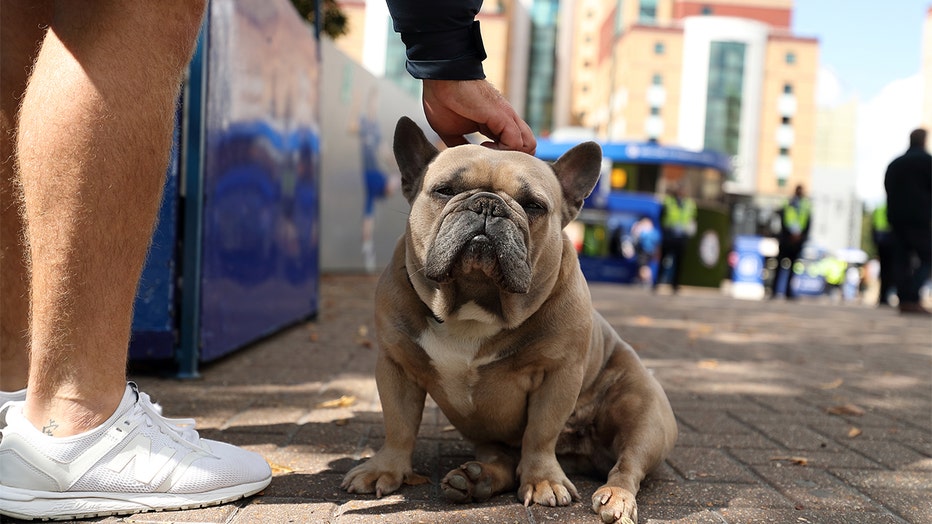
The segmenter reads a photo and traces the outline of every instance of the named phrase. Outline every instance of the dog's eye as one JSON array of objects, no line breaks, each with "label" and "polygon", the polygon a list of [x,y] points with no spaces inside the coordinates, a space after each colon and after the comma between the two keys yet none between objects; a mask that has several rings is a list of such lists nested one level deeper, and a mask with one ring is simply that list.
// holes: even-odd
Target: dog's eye
[{"label": "dog's eye", "polygon": [[451,197],[456,195],[457,191],[453,187],[444,185],[441,185],[434,188],[433,192],[437,195],[444,197]]},{"label": "dog's eye", "polygon": [[526,213],[541,213],[546,212],[546,207],[538,201],[528,201],[521,204]]}]

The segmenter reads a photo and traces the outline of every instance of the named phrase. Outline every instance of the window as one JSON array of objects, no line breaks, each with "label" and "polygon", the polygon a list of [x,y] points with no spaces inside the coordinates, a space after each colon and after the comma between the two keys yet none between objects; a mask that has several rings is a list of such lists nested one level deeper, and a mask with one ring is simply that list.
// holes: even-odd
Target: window
[{"label": "window", "polygon": [[654,74],[652,77],[652,85],[663,85],[663,78],[661,74]]},{"label": "window", "polygon": [[796,56],[794,52],[787,52],[785,56],[785,63],[789,65],[792,65],[796,63]]},{"label": "window", "polygon": [[704,148],[721,152],[730,155],[736,155],[738,150],[743,99],[744,64],[747,46],[743,43],[711,41],[707,95]]},{"label": "window", "polygon": [[656,42],[654,46],[654,53],[657,55],[663,55],[665,51],[665,47],[664,42]]},{"label": "window", "polygon": [[785,147],[781,147],[779,150],[779,155],[782,156],[789,156],[789,149]]},{"label": "window", "polygon": [[651,107],[650,110],[650,114],[653,116],[659,116],[660,114],[660,108],[658,107]]},{"label": "window", "polygon": [[782,116],[781,120],[781,124],[788,125],[792,124],[791,123],[791,117],[787,116]]},{"label": "window", "polygon": [[615,10],[614,29],[614,35],[618,36],[622,34],[624,28],[623,5],[623,0],[616,0]]},{"label": "window", "polygon": [[656,22],[657,0],[641,0],[639,4],[639,17],[638,19],[639,23],[654,25]]},{"label": "window", "polygon": [[784,94],[792,94],[793,92],[793,88],[792,84],[786,83],[788,84],[784,84],[783,91]]},{"label": "window", "polygon": [[701,14],[704,15],[712,15],[713,13],[713,9],[712,7],[708,5],[704,5],[701,9]]}]

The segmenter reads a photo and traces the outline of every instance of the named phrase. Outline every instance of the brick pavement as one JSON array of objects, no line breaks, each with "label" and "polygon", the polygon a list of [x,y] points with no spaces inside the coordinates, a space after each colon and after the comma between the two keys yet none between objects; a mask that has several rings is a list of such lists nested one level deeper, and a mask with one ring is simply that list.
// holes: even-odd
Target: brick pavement
[{"label": "brick pavement", "polygon": [[[738,301],[709,290],[687,289],[680,296],[652,295],[638,288],[597,284],[592,287],[595,304],[640,354],[665,387],[679,422],[680,439],[668,462],[646,480],[638,497],[641,523],[932,523],[932,321],[856,305],[833,305],[815,300],[760,302]],[[384,499],[344,493],[338,486],[344,472],[378,448],[384,435],[372,371],[376,353],[372,330],[372,276],[328,275],[323,278],[320,318],[287,330],[206,368],[198,381],[179,381],[138,374],[134,378],[173,416],[196,415],[203,436],[223,439],[262,453],[277,472],[270,487],[253,499],[215,508],[97,519],[101,522],[306,523],[596,523],[584,501],[563,508],[523,507],[511,493],[477,505],[449,505],[439,497],[438,481],[450,469],[469,458],[469,446],[429,402],[415,453],[415,470],[431,477],[431,484],[405,487]],[[571,476],[586,501],[602,479]]]}]

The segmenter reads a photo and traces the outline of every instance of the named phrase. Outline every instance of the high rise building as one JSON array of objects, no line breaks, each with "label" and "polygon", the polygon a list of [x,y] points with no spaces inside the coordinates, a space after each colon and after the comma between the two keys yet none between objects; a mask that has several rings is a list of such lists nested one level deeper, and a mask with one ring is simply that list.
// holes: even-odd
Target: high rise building
[{"label": "high rise building", "polygon": [[[405,49],[398,34],[394,32],[385,0],[337,0],[347,19],[347,33],[336,39],[336,47],[362,65],[374,75],[391,79],[411,91],[420,90],[420,84],[407,73],[405,67]],[[523,93],[526,76],[508,72],[527,70],[528,53],[527,48],[529,22],[523,2],[530,4],[530,0],[486,0],[478,17],[488,57],[483,63],[483,68],[489,81],[508,96],[510,92]],[[515,44],[521,45],[524,51],[513,51]],[[522,96],[517,107],[524,107]],[[515,30],[516,20],[520,26]],[[515,33],[519,37],[516,44]]]},{"label": "high rise building", "polygon": [[923,33],[922,65],[921,67],[923,83],[923,116],[922,125],[928,130],[932,131],[932,5],[930,5],[927,11]]},{"label": "high rise building", "polygon": [[815,83],[818,61],[818,40],[791,33],[792,0],[722,0],[701,2],[681,0],[578,0],[573,3],[573,75],[560,88],[571,90],[573,103],[567,121],[597,130],[603,138],[654,141],[695,149],[713,149],[733,156],[734,170],[725,190],[740,195],[787,195],[796,184],[809,185],[813,159],[812,145],[815,128]]}]

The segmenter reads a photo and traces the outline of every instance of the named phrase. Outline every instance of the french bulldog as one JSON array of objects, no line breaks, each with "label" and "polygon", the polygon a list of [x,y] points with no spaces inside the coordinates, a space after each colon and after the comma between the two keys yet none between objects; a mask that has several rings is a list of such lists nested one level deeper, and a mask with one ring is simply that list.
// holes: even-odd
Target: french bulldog
[{"label": "french bulldog", "polygon": [[582,465],[608,480],[591,495],[591,509],[606,523],[637,520],[636,494],[645,475],[664,460],[676,442],[677,426],[665,392],[630,347],[595,310],[573,246],[563,230],[575,218],[600,177],[601,149],[594,141],[577,145],[551,164],[524,153],[499,151],[477,145],[462,145],[439,152],[412,120],[402,117],[394,133],[394,153],[402,174],[402,190],[411,207],[407,227],[377,285],[375,321],[379,351],[375,374],[384,417],[385,441],[379,452],[347,473],[341,486],[351,493],[375,493],[378,498],[402,486],[426,481],[412,470],[412,454],[428,393],[457,430],[475,446],[475,459],[447,473],[440,487],[445,498],[454,502],[481,501],[515,488],[518,499],[526,505],[566,506],[580,496],[560,464]]}]

